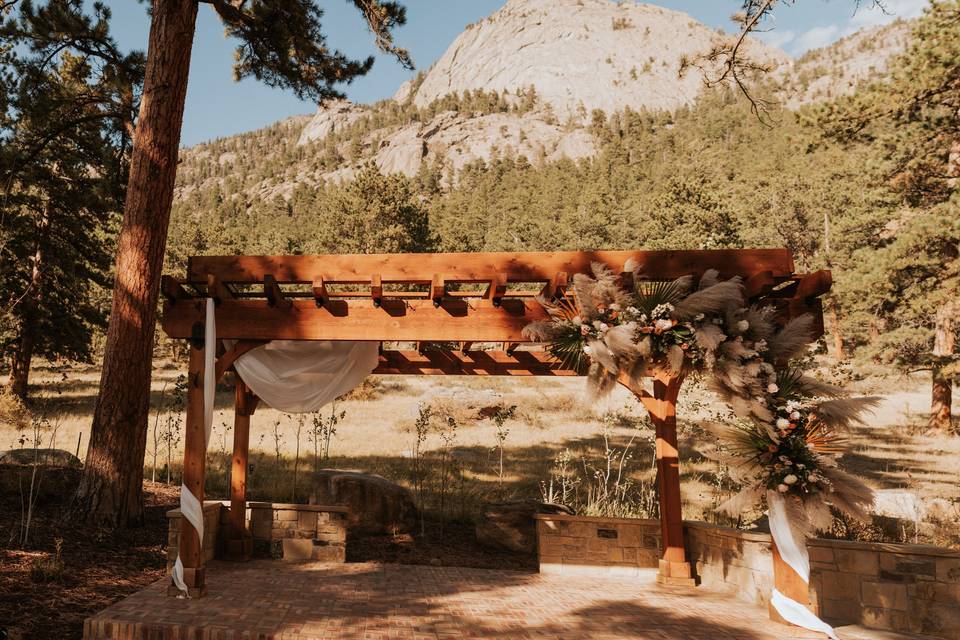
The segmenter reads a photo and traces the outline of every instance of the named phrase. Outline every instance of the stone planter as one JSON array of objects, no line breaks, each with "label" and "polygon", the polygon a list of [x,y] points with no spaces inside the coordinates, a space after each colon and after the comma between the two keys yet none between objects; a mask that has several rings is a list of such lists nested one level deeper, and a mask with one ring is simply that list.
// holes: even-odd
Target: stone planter
[{"label": "stone planter", "polygon": [[538,553],[541,573],[604,575],[639,575],[641,569],[656,568],[659,560],[660,524],[658,520],[606,518],[555,514],[539,514],[535,516],[537,523]]},{"label": "stone planter", "polygon": [[[332,506],[255,502],[249,502],[247,506],[246,520],[249,533],[252,537],[253,556],[289,561],[345,562],[348,508],[340,506]],[[210,501],[204,503],[204,534],[203,555],[204,563],[216,558],[224,558],[229,545],[229,502]],[[178,554],[180,528],[182,517],[179,509],[167,511],[168,523],[168,574]]]}]

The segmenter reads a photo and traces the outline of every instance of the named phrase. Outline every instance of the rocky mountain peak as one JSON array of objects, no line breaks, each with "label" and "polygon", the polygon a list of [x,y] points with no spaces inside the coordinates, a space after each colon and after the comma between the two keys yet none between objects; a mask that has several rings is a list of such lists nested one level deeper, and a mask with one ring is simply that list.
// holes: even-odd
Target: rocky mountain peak
[{"label": "rocky mountain peak", "polygon": [[[678,74],[682,58],[707,51],[721,35],[683,13],[652,5],[608,0],[512,0],[488,18],[467,27],[423,78],[412,97],[417,106],[424,106],[449,94],[475,90],[516,92],[533,86],[542,102],[549,105],[560,119],[587,117],[594,108],[614,113],[627,107],[672,110],[693,101],[704,86],[698,73]],[[752,40],[750,46],[752,55],[776,64],[790,63],[790,57],[781,51]],[[407,84],[395,98],[407,100],[412,87]]]}]

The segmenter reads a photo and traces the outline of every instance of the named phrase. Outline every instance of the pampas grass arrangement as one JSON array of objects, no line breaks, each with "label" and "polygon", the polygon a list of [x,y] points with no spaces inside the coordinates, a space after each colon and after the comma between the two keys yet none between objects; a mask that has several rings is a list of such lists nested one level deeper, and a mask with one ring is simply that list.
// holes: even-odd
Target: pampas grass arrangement
[{"label": "pampas grass arrangement", "polygon": [[872,489],[838,468],[838,460],[846,448],[845,430],[862,420],[862,413],[876,404],[877,398],[845,398],[841,389],[820,382],[803,373],[798,362],[807,352],[812,339],[813,318],[804,315],[778,327],[772,306],[746,306],[740,278],[721,280],[715,270],[706,271],[698,280],[688,275],[671,281],[650,281],[628,264],[624,269],[632,275],[630,288],[621,287],[618,276],[603,264],[594,263],[591,275],[577,274],[569,291],[558,301],[539,299],[550,319],[529,324],[524,331],[526,338],[546,343],[547,350],[567,366],[587,373],[588,389],[595,397],[609,392],[619,379],[639,388],[644,377],[666,371],[676,376],[698,373],[708,374],[712,389],[730,406],[738,418],[737,423],[710,427],[718,439],[720,453],[710,455],[727,463],[742,489],[717,509],[735,515],[765,501],[770,490],[784,497],[794,525],[806,534],[829,528],[833,520],[831,509],[861,520],[872,503]]}]

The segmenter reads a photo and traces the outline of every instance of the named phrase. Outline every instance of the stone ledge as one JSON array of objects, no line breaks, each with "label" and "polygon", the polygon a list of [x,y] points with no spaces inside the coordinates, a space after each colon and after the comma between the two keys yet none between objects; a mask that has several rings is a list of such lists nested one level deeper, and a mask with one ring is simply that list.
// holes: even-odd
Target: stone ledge
[{"label": "stone ledge", "polygon": [[923,545],[895,543],[863,542],[818,538],[812,538],[807,541],[808,547],[812,546],[856,550],[891,553],[901,555],[918,555],[960,559],[960,551],[929,545]]},{"label": "stone ledge", "polygon": [[607,524],[627,524],[644,526],[649,525],[658,529],[660,528],[660,521],[656,519],[613,518],[590,516],[581,516],[562,514],[534,514],[535,520],[552,521],[558,521]]}]

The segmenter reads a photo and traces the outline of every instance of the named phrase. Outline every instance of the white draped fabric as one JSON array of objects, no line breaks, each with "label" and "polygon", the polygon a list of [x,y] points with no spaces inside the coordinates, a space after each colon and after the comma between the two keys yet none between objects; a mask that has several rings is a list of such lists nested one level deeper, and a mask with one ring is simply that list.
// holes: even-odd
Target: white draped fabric
[{"label": "white draped fabric", "polygon": [[[784,497],[775,491],[770,491],[767,495],[769,524],[772,536],[782,559],[789,566],[809,585],[810,568],[805,536],[790,524]],[[837,636],[831,626],[824,622],[811,612],[808,607],[789,598],[775,588],[772,594],[771,603],[780,615],[786,620],[798,626],[823,633],[836,640]]]},{"label": "white draped fabric", "polygon": [[315,411],[358,386],[378,365],[379,342],[309,341],[272,341],[245,354],[236,360],[234,367],[247,386],[264,402],[277,410],[289,413],[302,413]]},{"label": "white draped fabric", "polygon": [[[379,342],[289,341],[272,341],[245,354],[235,361],[234,366],[242,379],[259,398],[275,409],[289,413],[299,413],[315,411],[359,385],[378,365]],[[212,427],[216,386],[215,353],[216,338],[215,305],[213,299],[206,299],[205,333],[204,386],[203,390],[205,446],[209,444]],[[201,501],[183,484],[181,490],[180,508],[182,516],[196,530],[202,548],[203,540],[203,509]],[[174,585],[185,595],[189,592],[184,580],[184,567],[178,554],[172,573]],[[185,530],[181,525],[181,536]]]}]

